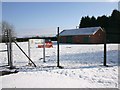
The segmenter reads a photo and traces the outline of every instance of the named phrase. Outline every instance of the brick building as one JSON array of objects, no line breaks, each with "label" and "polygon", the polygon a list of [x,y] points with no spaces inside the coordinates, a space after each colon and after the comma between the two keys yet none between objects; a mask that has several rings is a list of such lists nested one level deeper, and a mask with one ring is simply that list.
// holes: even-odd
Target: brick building
[{"label": "brick building", "polygon": [[64,30],[61,32],[60,33],[60,43],[72,43],[77,44],[86,43],[90,44],[88,43],[103,43],[104,41],[104,32],[102,28],[100,27],[87,27],[89,28],[84,28],[74,29]]}]

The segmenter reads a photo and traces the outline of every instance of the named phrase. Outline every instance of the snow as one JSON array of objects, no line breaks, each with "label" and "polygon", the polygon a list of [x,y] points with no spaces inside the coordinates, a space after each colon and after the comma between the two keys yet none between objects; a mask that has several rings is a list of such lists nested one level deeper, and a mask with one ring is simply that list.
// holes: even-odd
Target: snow
[{"label": "snow", "polygon": [[[37,66],[36,68],[32,66],[28,66],[28,60],[15,44],[13,44],[13,56],[14,66],[16,66],[17,67],[19,72],[18,73],[2,76],[0,78],[0,84],[2,88],[118,88],[118,52],[119,52],[118,48],[118,44],[107,44],[107,65],[109,65],[109,67],[104,67],[103,64],[103,53],[104,47],[102,44],[94,45],[96,44],[90,45],[81,45],[73,44],[75,45],[69,44],[60,44],[60,65],[64,67],[63,69],[59,69],[56,65],[57,53],[57,45],[55,44],[54,43],[53,48],[46,48],[46,63],[43,63],[43,49],[41,48],[31,48],[31,58],[35,63]],[[7,62],[7,60],[6,53],[1,53],[0,51],[0,64],[4,66]],[[28,53],[28,43],[26,42],[21,42],[23,43],[18,43],[25,52]],[[6,48],[5,44],[1,43],[0,44],[0,50],[4,49]],[[0,66],[0,70],[3,69]]]},{"label": "snow", "polygon": [[[62,86],[63,87],[67,87],[65,88],[70,87],[70,88],[75,87],[79,87],[80,85],[80,83],[81,81],[76,79],[72,79],[68,77],[63,76],[58,74],[53,74],[45,72],[32,73],[28,72],[27,74],[23,73],[18,73],[18,74],[10,76],[9,78],[7,77],[6,76],[3,80],[3,83],[6,83],[6,85],[4,84],[5,86],[2,87],[11,87],[12,85],[12,88],[16,88],[15,87],[19,88],[23,87],[21,88],[27,88],[28,86],[29,83],[29,88],[33,88],[33,87],[37,88],[41,87],[42,88],[56,88],[60,87],[59,88]],[[89,86],[89,82],[88,85],[87,82],[81,79],[85,84],[87,84],[86,86],[88,87]],[[9,83],[5,81],[8,81],[6,80],[11,80],[13,81],[14,79],[14,82]],[[84,85],[82,85],[80,86],[84,87]],[[25,82],[20,82],[20,81],[24,81]],[[13,78],[16,77],[15,79]],[[78,83],[73,83],[76,82]],[[15,76],[17,75],[17,77]]]}]

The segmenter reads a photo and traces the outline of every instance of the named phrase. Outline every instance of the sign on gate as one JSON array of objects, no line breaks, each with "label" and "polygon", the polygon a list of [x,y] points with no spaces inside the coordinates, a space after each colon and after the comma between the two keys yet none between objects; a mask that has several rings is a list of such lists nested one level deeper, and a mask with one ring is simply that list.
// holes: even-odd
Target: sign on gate
[{"label": "sign on gate", "polygon": [[38,46],[41,46],[42,49],[45,41],[44,39],[29,39],[30,47],[31,48],[38,48]]},{"label": "sign on gate", "polygon": [[45,39],[29,39],[28,46],[28,53],[29,57],[31,57],[31,53],[30,50],[31,52],[30,48],[39,48],[37,47],[42,48],[43,48],[43,62],[45,62]]},{"label": "sign on gate", "polygon": [[46,41],[45,39],[29,39],[30,47],[31,48],[43,48],[45,43],[45,48],[49,48],[53,47],[53,45],[51,41],[49,40]]},{"label": "sign on gate", "polygon": [[28,44],[28,54],[30,58],[31,56],[31,52],[30,48],[43,48],[43,62],[45,62],[45,48],[49,48],[53,47],[53,45],[51,41],[50,40],[40,39],[29,39]]}]

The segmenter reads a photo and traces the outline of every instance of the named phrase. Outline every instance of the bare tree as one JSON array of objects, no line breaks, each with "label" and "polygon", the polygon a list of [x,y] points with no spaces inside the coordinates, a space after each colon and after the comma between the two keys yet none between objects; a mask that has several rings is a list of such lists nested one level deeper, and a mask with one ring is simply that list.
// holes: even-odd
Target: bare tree
[{"label": "bare tree", "polygon": [[3,42],[4,41],[6,37],[5,36],[6,32],[11,32],[11,37],[14,38],[16,37],[16,35],[13,25],[12,25],[5,21],[2,21],[1,28],[0,32],[2,33],[0,39],[2,37]]}]

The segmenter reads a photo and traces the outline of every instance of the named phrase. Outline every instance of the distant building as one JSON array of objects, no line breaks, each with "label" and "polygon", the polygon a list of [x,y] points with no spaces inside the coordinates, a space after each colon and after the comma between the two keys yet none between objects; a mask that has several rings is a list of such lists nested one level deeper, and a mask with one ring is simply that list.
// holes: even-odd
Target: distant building
[{"label": "distant building", "polygon": [[91,27],[87,28],[81,28],[77,29],[63,30],[60,34],[60,43],[72,43],[76,44],[85,43],[103,43],[104,41],[104,32],[102,28],[100,27]]}]

